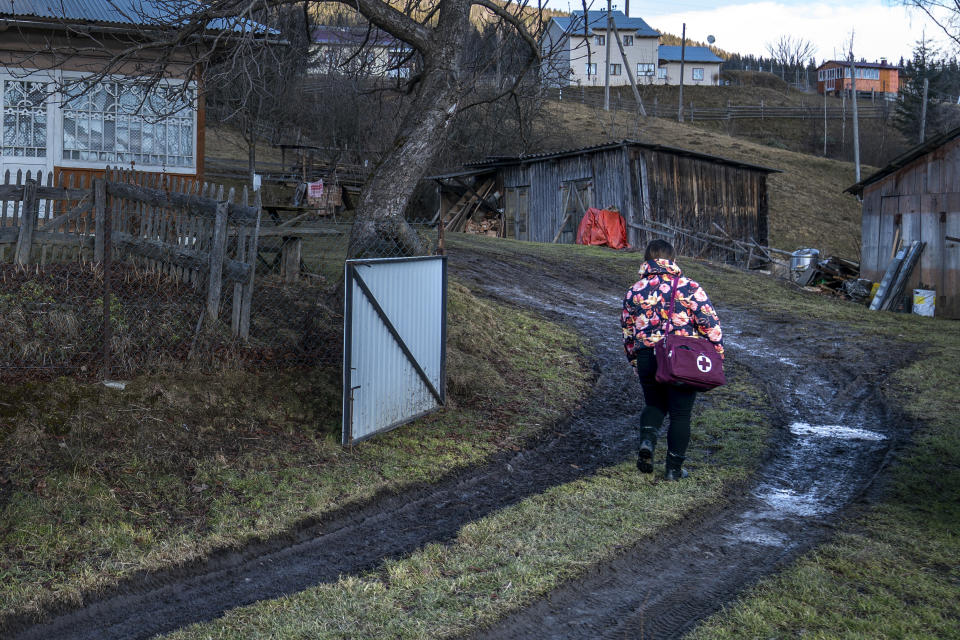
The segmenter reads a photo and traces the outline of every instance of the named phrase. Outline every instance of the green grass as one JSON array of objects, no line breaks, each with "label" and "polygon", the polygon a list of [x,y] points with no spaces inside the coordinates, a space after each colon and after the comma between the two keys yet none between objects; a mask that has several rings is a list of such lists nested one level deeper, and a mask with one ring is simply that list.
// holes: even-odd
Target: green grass
[{"label": "green grass", "polygon": [[[760,410],[769,401],[759,389],[745,379],[708,395],[708,408],[696,415],[689,457],[692,479],[679,484],[662,481],[660,474],[639,474],[632,460],[546,491],[462,528],[454,542],[448,545],[433,544],[406,557],[387,561],[382,567],[359,576],[350,576],[286,597],[232,610],[222,619],[184,629],[167,637],[178,640],[242,638],[432,638],[463,634],[490,623],[584,573],[600,561],[613,557],[645,538],[656,536],[686,515],[724,501],[732,486],[748,478],[770,430]],[[658,469],[663,465],[662,446],[657,457]]]},{"label": "green grass", "polygon": [[457,467],[481,462],[495,451],[516,446],[575,407],[589,385],[590,374],[575,335],[543,319],[474,298],[465,288],[452,282],[449,293],[448,408],[354,448],[340,447],[339,373],[336,368],[256,374],[229,371],[217,376],[184,375],[136,379],[122,392],[65,379],[6,388],[0,410],[0,614],[28,613],[52,602],[78,602],[82,592],[99,590],[138,570],[178,566],[218,549],[280,533],[304,521],[382,491],[434,480]]},{"label": "green grass", "polygon": [[[884,341],[899,350],[918,350],[915,360],[889,375],[882,385],[886,401],[903,412],[904,430],[914,429],[911,442],[901,449],[879,483],[881,497],[874,507],[865,509],[843,525],[834,540],[799,560],[793,568],[764,581],[745,598],[692,633],[693,640],[800,637],[821,638],[960,638],[960,500],[960,419],[957,412],[960,402],[956,374],[960,353],[960,332],[956,321],[866,310],[864,306],[803,291],[768,277],[688,259],[679,260],[686,273],[701,282],[717,304],[752,308],[767,316],[810,327],[810,340],[818,339],[816,324],[824,322],[847,325],[861,334],[854,341]],[[571,268],[575,265],[599,273],[630,275],[639,263],[639,255],[596,248],[531,245],[526,252]],[[464,237],[452,240],[467,246],[483,246],[484,240]],[[517,250],[507,242],[497,248],[506,257]],[[886,363],[878,363],[878,373],[886,373]]]},{"label": "green grass", "polygon": [[691,637],[698,640],[786,637],[872,639],[895,638],[960,638],[960,502],[960,419],[956,416],[960,401],[956,383],[956,363],[960,357],[960,333],[955,322],[910,317],[911,327],[905,332],[902,315],[892,327],[891,314],[882,313],[875,322],[860,320],[878,334],[927,343],[916,362],[894,374],[886,389],[889,401],[900,404],[910,424],[917,426],[912,442],[897,458],[882,486],[887,490],[881,503],[845,523],[834,540],[804,557],[782,574],[764,581],[725,612],[704,624]]}]

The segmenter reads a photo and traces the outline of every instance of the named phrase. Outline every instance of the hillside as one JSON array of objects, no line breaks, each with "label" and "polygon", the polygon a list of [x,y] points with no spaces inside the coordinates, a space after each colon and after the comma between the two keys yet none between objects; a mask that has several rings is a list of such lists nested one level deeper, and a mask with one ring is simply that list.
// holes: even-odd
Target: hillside
[{"label": "hillside", "polygon": [[[830,110],[842,110],[844,104],[840,98],[821,96],[792,89],[779,77],[769,72],[723,72],[723,77],[733,84],[725,86],[683,86],[685,114],[692,103],[696,109],[744,106],[785,107],[801,108],[810,112],[807,118],[783,118],[712,120],[692,120],[696,127],[752,140],[767,145],[822,156],[824,136],[823,108],[825,103]],[[886,109],[887,118],[864,118],[861,122],[861,162],[881,166],[911,146],[892,124],[894,104],[862,97],[858,104],[864,112]],[[838,118],[831,118],[827,124],[827,154],[830,158],[853,161],[852,130],[852,105],[846,102],[847,118],[845,123]],[[641,98],[648,109],[657,106],[661,115],[677,112],[679,86],[639,86]],[[603,86],[565,89],[563,98],[600,106],[603,102]],[[611,105],[632,109],[635,102],[630,87],[611,87]]]},{"label": "hillside", "polygon": [[[818,248],[825,254],[858,259],[860,236],[860,206],[854,197],[842,192],[856,181],[852,164],[773,147],[661,118],[637,119],[625,112],[605,112],[571,102],[554,103],[547,106],[545,121],[551,133],[544,142],[548,148],[576,148],[626,138],[684,148],[778,169],[784,173],[771,175],[769,181],[769,241],[772,246],[787,250],[808,247]],[[873,167],[863,166],[862,175],[873,172]]]}]

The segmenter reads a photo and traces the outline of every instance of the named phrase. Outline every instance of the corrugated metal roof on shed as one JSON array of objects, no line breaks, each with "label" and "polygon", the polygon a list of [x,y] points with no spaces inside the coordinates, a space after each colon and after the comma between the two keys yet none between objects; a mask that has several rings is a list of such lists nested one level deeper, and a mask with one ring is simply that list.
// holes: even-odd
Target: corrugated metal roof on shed
[{"label": "corrugated metal roof on shed", "polygon": [[736,167],[760,171],[767,173],[779,173],[781,170],[761,166],[684,149],[626,139],[620,141],[573,149],[521,155],[514,157],[501,157],[465,164],[464,167],[489,167],[502,166],[565,157],[624,146],[629,147],[637,147],[674,154],[684,157],[696,158]]},{"label": "corrugated metal roof on shed", "polygon": [[949,142],[955,138],[960,137],[960,126],[941,135],[934,137],[902,154],[893,160],[886,166],[861,181],[847,188],[845,192],[861,196],[865,187],[878,181],[904,167],[934,149]]},{"label": "corrugated metal roof on shed", "polygon": [[[0,0],[0,16],[13,16],[19,18],[36,18],[48,20],[118,25],[167,26],[174,25],[191,15],[200,5],[196,0],[165,1],[160,3],[149,0]],[[253,21],[241,18],[231,19],[218,18],[208,23],[208,28],[219,30],[226,28],[236,31],[245,31],[251,28],[256,31],[278,32]]]}]

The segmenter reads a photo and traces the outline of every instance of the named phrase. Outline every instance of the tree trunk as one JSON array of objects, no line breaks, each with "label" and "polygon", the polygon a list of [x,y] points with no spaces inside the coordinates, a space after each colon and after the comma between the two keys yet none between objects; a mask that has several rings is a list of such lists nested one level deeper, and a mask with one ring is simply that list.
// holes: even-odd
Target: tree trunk
[{"label": "tree trunk", "polygon": [[464,0],[451,0],[443,2],[437,26],[433,31],[435,39],[430,51],[425,53],[422,77],[416,87],[415,98],[405,115],[393,147],[378,165],[361,192],[348,252],[350,257],[382,257],[423,254],[423,244],[416,232],[406,223],[406,215],[412,195],[443,142],[445,129],[455,114],[460,93],[459,68],[469,26],[469,4]]}]

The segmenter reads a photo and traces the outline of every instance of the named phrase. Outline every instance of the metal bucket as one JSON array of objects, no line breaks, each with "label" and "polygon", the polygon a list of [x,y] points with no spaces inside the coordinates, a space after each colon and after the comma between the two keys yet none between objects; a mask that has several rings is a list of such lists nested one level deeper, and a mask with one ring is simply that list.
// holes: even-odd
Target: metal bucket
[{"label": "metal bucket", "polygon": [[812,263],[818,259],[820,252],[816,249],[809,248],[805,249],[800,249],[791,253],[791,271],[803,271]]},{"label": "metal bucket", "polygon": [[936,291],[932,290],[913,289],[913,302],[912,309],[914,314],[929,317],[935,316],[935,309]]}]

